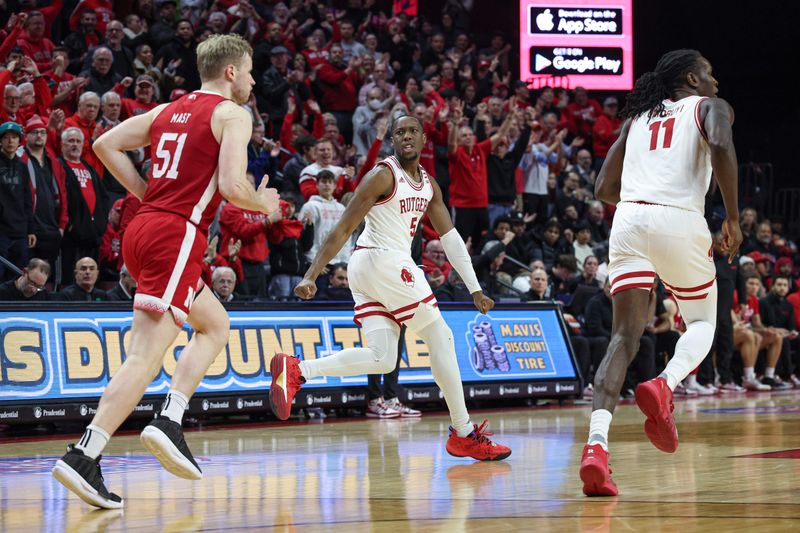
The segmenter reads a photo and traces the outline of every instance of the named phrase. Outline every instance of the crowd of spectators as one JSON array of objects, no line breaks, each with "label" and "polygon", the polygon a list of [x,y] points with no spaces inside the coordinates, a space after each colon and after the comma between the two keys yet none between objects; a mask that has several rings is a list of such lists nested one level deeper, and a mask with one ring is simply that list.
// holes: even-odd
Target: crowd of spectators
[{"label": "crowd of spectators", "polygon": [[[114,3],[109,0],[27,0],[16,11],[0,2],[0,89],[4,96],[0,117],[0,255],[22,273],[0,261],[0,299],[131,300],[136,285],[123,264],[120,243],[140,203],[109,174],[92,151],[92,141],[127,118],[200,88],[195,49],[208,36],[233,31],[253,43],[256,87],[246,107],[253,120],[247,172],[256,187],[264,178],[281,193],[281,211],[270,216],[224,204],[210,231],[204,278],[221,301],[287,301],[324,239],[341,216],[359,181],[381,158],[392,154],[388,133],[392,120],[407,113],[420,118],[427,138],[420,164],[437,178],[485,291],[499,301],[555,300],[563,306],[583,376],[590,380],[606,350],[612,321],[607,278],[607,250],[614,209],[592,198],[596,175],[622,124],[617,114],[620,103],[614,95],[546,86],[535,89],[514,77],[512,50],[503,31],[472,39],[469,1],[449,0],[435,20],[392,13],[388,2],[350,0],[339,8],[313,1],[147,0]],[[739,264],[730,265],[716,254],[720,289],[720,324],[713,354],[683,389],[691,394],[800,385],[796,377],[800,299],[796,279],[797,250],[780,224],[748,208],[740,216],[746,239]],[[625,389],[654,376],[669,358],[682,328],[674,299],[657,283],[651,294],[652,321],[645,331]],[[447,261],[435,230],[423,220],[415,241],[415,259],[422,264],[438,301],[472,301],[467,289]],[[319,300],[350,301],[346,271],[357,233],[320,279]],[[150,172],[149,147],[128,154],[146,180]],[[714,230],[720,219],[709,217]]]}]

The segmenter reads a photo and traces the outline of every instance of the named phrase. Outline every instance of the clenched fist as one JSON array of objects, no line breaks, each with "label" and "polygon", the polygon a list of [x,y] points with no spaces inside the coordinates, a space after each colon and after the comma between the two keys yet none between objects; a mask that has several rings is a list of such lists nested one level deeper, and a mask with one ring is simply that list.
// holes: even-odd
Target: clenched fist
[{"label": "clenched fist", "polygon": [[316,283],[312,280],[304,278],[294,289],[294,293],[300,298],[306,300],[313,299],[317,291]]}]

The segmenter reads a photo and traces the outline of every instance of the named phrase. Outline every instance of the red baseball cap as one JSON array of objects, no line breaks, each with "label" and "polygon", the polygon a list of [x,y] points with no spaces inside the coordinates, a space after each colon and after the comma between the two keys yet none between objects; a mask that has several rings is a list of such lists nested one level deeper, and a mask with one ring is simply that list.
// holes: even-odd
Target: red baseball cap
[{"label": "red baseball cap", "polygon": [[755,263],[764,262],[770,262],[772,261],[768,256],[764,255],[757,251],[755,251],[748,254],[747,255],[753,259]]}]

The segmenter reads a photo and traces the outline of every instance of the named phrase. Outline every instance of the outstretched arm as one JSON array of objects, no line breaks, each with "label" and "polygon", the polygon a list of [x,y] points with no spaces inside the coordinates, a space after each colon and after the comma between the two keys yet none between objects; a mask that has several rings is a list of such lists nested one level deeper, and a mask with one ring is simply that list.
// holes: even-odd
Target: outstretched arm
[{"label": "outstretched arm", "polygon": [[390,195],[394,186],[394,178],[388,168],[382,164],[371,170],[363,179],[356,189],[353,197],[336,225],[329,233],[301,282],[293,289],[296,295],[304,299],[312,299],[316,292],[316,279],[325,267],[339,251],[358,226],[364,219],[368,212],[381,197]]},{"label": "outstretched arm", "polygon": [[742,241],[741,229],[739,224],[738,195],[738,167],[736,154],[732,136],[732,125],[734,121],[734,113],[732,108],[725,100],[718,98],[708,98],[701,103],[701,113],[705,111],[704,126],[710,151],[711,162],[714,175],[720,187],[726,211],[726,219],[723,225],[723,240],[722,247],[729,255],[729,261],[733,260]]},{"label": "outstretched arm", "polygon": [[604,202],[615,206],[620,201],[621,178],[627,137],[632,119],[628,119],[623,125],[620,135],[609,150],[595,183],[595,194],[596,198]]},{"label": "outstretched arm", "polygon": [[167,105],[163,104],[144,114],[136,116],[124,121],[102,135],[92,144],[92,148],[103,164],[122,185],[139,199],[143,199],[146,189],[146,183],[140,176],[130,159],[125,152],[141,148],[150,144],[150,131],[153,120]]},{"label": "outstretched arm", "polygon": [[469,253],[461,237],[455,229],[447,209],[443,201],[441,190],[435,180],[431,179],[431,183],[434,193],[428,208],[427,212],[434,228],[441,236],[440,241],[448,259],[464,282],[473,297],[474,304],[481,313],[485,313],[494,307],[494,301],[484,294],[476,276]]}]

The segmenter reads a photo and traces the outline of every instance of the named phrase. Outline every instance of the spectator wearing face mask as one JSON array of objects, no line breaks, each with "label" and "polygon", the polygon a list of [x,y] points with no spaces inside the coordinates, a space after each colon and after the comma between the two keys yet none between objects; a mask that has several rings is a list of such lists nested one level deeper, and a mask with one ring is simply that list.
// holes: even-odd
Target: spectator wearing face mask
[{"label": "spectator wearing face mask", "polygon": [[377,120],[381,117],[385,115],[386,111],[385,107],[387,103],[384,99],[384,94],[382,90],[376,87],[370,90],[367,96],[367,104],[358,106],[353,115],[353,143],[359,156],[366,156],[372,144],[377,137]]}]

